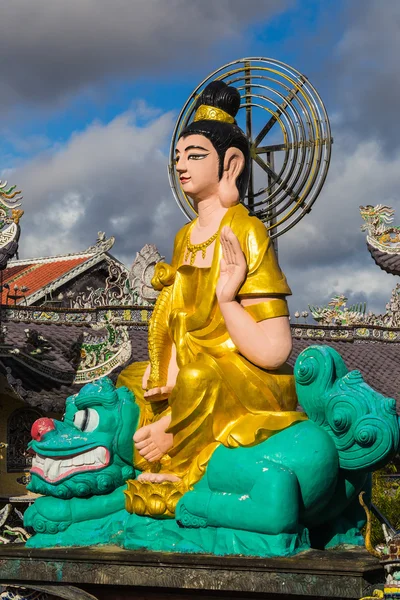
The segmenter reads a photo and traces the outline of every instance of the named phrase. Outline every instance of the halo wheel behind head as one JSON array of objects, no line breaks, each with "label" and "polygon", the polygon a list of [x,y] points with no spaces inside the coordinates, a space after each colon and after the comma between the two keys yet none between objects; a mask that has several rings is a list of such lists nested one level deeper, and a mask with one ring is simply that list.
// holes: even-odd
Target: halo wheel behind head
[{"label": "halo wheel behind head", "polygon": [[250,143],[252,163],[249,187],[244,203],[250,211],[265,223],[271,238],[276,238],[290,229],[310,211],[324,184],[330,163],[332,141],[328,115],[319,94],[304,75],[282,62],[267,58],[244,58],[225,65],[208,76],[194,91],[185,104],[178,118],[172,137],[169,161],[169,178],[172,191],[179,206],[189,220],[197,216],[192,203],[182,189],[174,164],[175,147],[184,128],[193,121],[197,98],[211,81],[218,79],[237,88],[241,95],[241,104],[236,120],[245,133]]}]

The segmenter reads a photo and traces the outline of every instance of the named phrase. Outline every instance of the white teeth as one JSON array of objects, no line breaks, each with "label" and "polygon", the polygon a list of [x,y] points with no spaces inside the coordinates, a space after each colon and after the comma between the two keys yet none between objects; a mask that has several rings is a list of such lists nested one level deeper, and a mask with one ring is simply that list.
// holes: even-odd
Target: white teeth
[{"label": "white teeth", "polygon": [[95,464],[106,464],[107,461],[106,450],[104,447],[97,447],[94,451]]},{"label": "white teeth", "polygon": [[47,475],[49,479],[54,480],[58,477],[60,473],[61,461],[53,460],[50,468]]},{"label": "white teeth", "polygon": [[75,470],[80,471],[79,467],[89,466],[100,467],[107,464],[107,450],[103,447],[98,447],[79,455],[65,459],[45,457],[35,454],[32,460],[32,468],[35,467],[43,471],[43,476],[51,481],[55,481],[71,470]]},{"label": "white teeth", "polygon": [[44,462],[43,470],[46,477],[47,477],[53,462],[53,459],[51,458],[46,458]]},{"label": "white teeth", "polygon": [[94,464],[95,460],[94,453],[92,450],[85,454],[85,463],[86,465],[90,465]]}]

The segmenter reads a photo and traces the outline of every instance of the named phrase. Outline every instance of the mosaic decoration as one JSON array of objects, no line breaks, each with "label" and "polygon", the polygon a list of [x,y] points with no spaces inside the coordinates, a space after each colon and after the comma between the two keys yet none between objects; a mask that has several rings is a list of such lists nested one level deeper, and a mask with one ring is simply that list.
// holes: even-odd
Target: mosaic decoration
[{"label": "mosaic decoration", "polygon": [[21,543],[26,543],[30,536],[23,527],[23,514],[9,503],[0,510],[0,544]]},{"label": "mosaic decoration", "polygon": [[376,206],[361,206],[360,211],[364,222],[360,229],[367,232],[367,247],[374,261],[380,268],[386,272],[396,276],[400,276],[400,227],[391,225],[393,220],[394,210],[388,206],[380,204]]},{"label": "mosaic decoration", "polygon": [[386,307],[386,312],[382,319],[384,323],[387,327],[400,328],[400,283],[398,283],[392,291],[391,297]]},{"label": "mosaic decoration", "polygon": [[[44,359],[52,349],[45,337],[29,329],[25,330],[29,342],[23,348],[16,348],[9,344],[0,344],[0,357],[11,357],[15,360],[22,363],[31,370],[52,380],[69,385],[76,383],[85,383],[110,373],[117,367],[123,365],[130,359],[132,350],[127,327],[113,324],[113,314],[109,311],[104,314],[101,322],[90,324],[93,331],[106,330],[106,334],[98,335],[91,332],[84,331],[81,339],[74,343],[66,357],[71,365],[71,369],[67,371],[57,368],[57,364],[48,365]],[[21,382],[13,377],[9,367],[7,373],[7,380],[16,392],[22,386]]]},{"label": "mosaic decoration", "polygon": [[[116,367],[124,364],[130,359],[132,348],[126,327],[116,326],[111,325],[112,314],[107,314],[105,327],[107,334],[101,337],[84,332],[84,341],[80,347],[80,357],[79,366],[74,379],[75,383],[87,383],[112,372]],[[93,325],[93,329],[99,329],[103,327]]]},{"label": "mosaic decoration", "polygon": [[347,297],[341,293],[333,297],[327,306],[318,307],[309,305],[309,309],[313,317],[318,323],[326,325],[350,325],[366,321],[365,320],[366,303],[360,303],[347,307]]},{"label": "mosaic decoration", "polygon": [[71,307],[80,309],[104,306],[120,305],[131,305],[136,303],[129,282],[129,274],[126,268],[119,264],[109,260],[109,274],[105,283],[105,288],[99,288],[87,287],[87,292],[82,292],[70,299]]},{"label": "mosaic decoration", "polygon": [[3,600],[51,600],[55,596],[49,596],[47,593],[28,589],[20,586],[6,586],[5,591],[0,594],[0,599]]},{"label": "mosaic decoration", "polygon": [[31,323],[51,323],[69,325],[89,325],[105,323],[109,318],[113,324],[136,325],[146,325],[150,319],[153,309],[153,305],[149,305],[145,307],[138,305],[130,306],[106,306],[99,306],[95,308],[77,309],[50,309],[41,310],[36,307],[27,307],[21,308],[17,307],[13,308],[3,307],[2,314],[4,321]]},{"label": "mosaic decoration", "polygon": [[139,251],[129,272],[122,264],[109,260],[108,265],[109,273],[104,288],[87,287],[87,291],[70,298],[71,308],[82,309],[110,306],[152,306],[159,294],[152,288],[151,283],[156,263],[163,259],[155,245],[148,244]]},{"label": "mosaic decoration", "polygon": [[379,204],[375,206],[370,205],[364,206],[360,206],[360,212],[364,222],[360,229],[367,232],[367,242],[374,247],[385,252],[396,254],[400,253],[400,227],[389,225],[393,222],[394,209],[386,205]]},{"label": "mosaic decoration", "polygon": [[151,281],[154,275],[155,265],[159,262],[163,261],[165,257],[161,256],[155,245],[151,244],[146,244],[138,253],[132,265],[129,275],[130,284],[137,304],[143,305],[154,304],[158,296],[158,292],[151,286]]},{"label": "mosaic decoration", "polygon": [[381,523],[385,539],[385,544],[376,548],[371,545],[371,511],[364,501],[362,492],[358,498],[365,511],[367,518],[367,524],[365,537],[367,550],[379,559],[385,571],[385,579],[384,590],[374,590],[373,596],[363,598],[360,600],[373,600],[376,598],[387,600],[396,600],[400,599],[400,531],[396,531],[386,518],[374,511]]},{"label": "mosaic decoration", "polygon": [[[383,314],[377,314],[370,312],[366,313],[366,303],[358,303],[348,307],[347,302],[348,298],[343,294],[335,295],[327,305],[319,307],[309,305],[310,312],[319,325],[349,326],[360,325],[365,327],[357,327],[357,334],[363,337],[370,337],[371,333],[371,329],[364,326],[381,327],[393,329],[400,328],[400,282],[392,290],[391,298],[386,305],[386,312]],[[397,333],[392,331],[390,332],[386,331],[383,335],[384,338],[391,341],[397,338]]]},{"label": "mosaic decoration", "polygon": [[29,474],[25,474],[20,477],[16,479],[17,483],[18,483],[24,486],[28,485],[30,482],[31,478]]},{"label": "mosaic decoration", "polygon": [[47,356],[51,351],[52,347],[48,340],[36,330],[27,328],[25,329],[26,341],[26,351],[32,356],[36,358],[40,359]]},{"label": "mosaic decoration", "polygon": [[334,325],[329,326],[325,325],[315,325],[311,326],[306,324],[299,324],[292,327],[292,334],[294,338],[301,339],[314,340],[318,341],[323,339],[327,341],[332,340],[336,341],[361,342],[391,342],[396,343],[400,341],[400,331],[394,331],[381,326],[367,328],[352,325],[341,327]]},{"label": "mosaic decoration", "polygon": [[8,187],[7,181],[2,182],[0,179],[0,270],[5,269],[9,260],[15,255],[18,249],[18,242],[20,234],[20,230],[19,221],[25,211],[20,209],[22,197],[19,190],[16,190],[16,185]]},{"label": "mosaic decoration", "polygon": [[115,238],[113,236],[107,239],[105,232],[99,231],[98,234],[97,239],[94,245],[90,246],[84,253],[90,254],[91,253],[95,254],[108,252],[113,246],[115,242]]}]

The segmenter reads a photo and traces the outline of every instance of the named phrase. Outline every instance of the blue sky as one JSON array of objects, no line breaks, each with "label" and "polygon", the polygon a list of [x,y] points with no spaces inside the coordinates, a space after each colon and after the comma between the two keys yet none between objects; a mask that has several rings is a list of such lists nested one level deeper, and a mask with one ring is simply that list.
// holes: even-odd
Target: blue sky
[{"label": "blue sky", "polygon": [[310,215],[279,241],[280,260],[293,289],[292,309],[303,309],[309,304],[326,303],[334,293],[346,293],[353,302],[367,300],[370,309],[383,311],[395,281],[375,266],[367,251],[358,210],[360,204],[388,203],[397,208],[400,158],[396,123],[400,88],[396,58],[399,53],[400,3],[389,0],[370,0],[230,0],[196,2],[189,0],[76,0],[58,4],[50,0],[15,0],[2,9],[0,49],[6,58],[0,67],[3,86],[0,116],[1,176],[23,188],[25,212],[19,253],[24,257],[78,251],[92,244],[99,229],[116,237],[115,254],[129,265],[144,243],[154,243],[168,257],[174,233],[184,221],[171,195],[166,172],[168,147],[175,120],[188,95],[208,74],[228,62],[246,56],[266,56],[286,62],[306,75],[321,94],[330,116],[334,138],[333,157],[328,180]]}]

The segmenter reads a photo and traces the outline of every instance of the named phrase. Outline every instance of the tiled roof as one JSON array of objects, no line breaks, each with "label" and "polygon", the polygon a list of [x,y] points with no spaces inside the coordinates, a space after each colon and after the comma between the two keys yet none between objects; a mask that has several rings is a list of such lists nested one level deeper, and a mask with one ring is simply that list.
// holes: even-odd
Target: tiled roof
[{"label": "tiled roof", "polygon": [[[8,366],[14,379],[19,380],[25,395],[25,400],[34,406],[51,406],[56,410],[62,410],[66,398],[80,389],[79,385],[73,383],[74,371],[71,349],[81,339],[84,331],[94,331],[88,327],[80,325],[58,325],[53,323],[38,325],[29,324],[29,329],[35,329],[48,340],[51,351],[41,359],[42,364],[50,371],[54,368],[70,375],[70,382],[58,383],[45,375],[33,371],[16,357],[10,356],[1,359],[0,369],[5,374]],[[398,410],[400,415],[400,343],[378,342],[372,340],[340,341],[330,340],[328,344],[340,353],[349,370],[359,370],[368,384],[383,395],[397,399]],[[131,341],[132,351],[129,362],[148,360],[147,339],[147,326],[128,327],[129,337]],[[12,339],[14,347],[26,352],[26,340],[25,329],[27,325],[23,323],[7,322],[7,340],[9,344]],[[288,362],[293,365],[301,351],[316,342],[310,340],[293,338],[293,352]],[[120,366],[111,373],[111,378],[115,381],[123,366]],[[322,339],[318,344],[327,344]]]},{"label": "tiled roof", "polygon": [[[3,271],[3,286],[6,282],[10,287],[9,293],[14,295],[14,285],[20,287],[25,286],[29,289],[26,293],[27,297],[31,295],[59,278],[91,258],[90,254],[76,257],[54,259],[51,261],[42,261],[19,264],[12,265]],[[8,289],[3,289],[1,297],[1,303],[6,305]],[[22,298],[16,303],[22,303]],[[14,302],[9,300],[11,304]]]},{"label": "tiled roof", "polygon": [[395,275],[400,275],[400,254],[384,252],[367,243],[368,249],[373,259],[378,266],[383,270],[390,274]]},{"label": "tiled roof", "polygon": [[[5,342],[12,345],[22,353],[29,354],[32,349],[28,346],[25,330],[36,331],[45,338],[50,350],[42,355],[40,359],[41,372],[33,370],[24,362],[24,356],[20,354],[4,356],[0,359],[0,372],[7,376],[7,368],[14,381],[18,380],[16,392],[31,405],[47,410],[62,411],[67,397],[78,392],[82,385],[73,383],[76,370],[73,359],[76,354],[76,345],[82,343],[85,332],[93,335],[93,329],[89,327],[73,325],[45,324],[37,325],[14,322],[8,322]],[[130,328],[129,333],[132,350],[129,362],[148,360],[147,341],[147,326],[138,329]],[[65,383],[55,381],[51,376],[46,376],[46,371],[50,373],[54,370],[61,372],[65,375]],[[114,382],[124,366],[120,365],[109,376]],[[106,331],[97,329],[96,335],[101,336]]]}]

